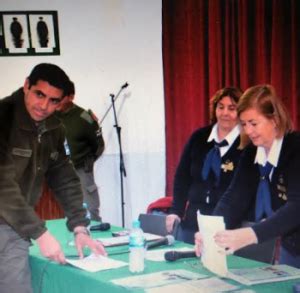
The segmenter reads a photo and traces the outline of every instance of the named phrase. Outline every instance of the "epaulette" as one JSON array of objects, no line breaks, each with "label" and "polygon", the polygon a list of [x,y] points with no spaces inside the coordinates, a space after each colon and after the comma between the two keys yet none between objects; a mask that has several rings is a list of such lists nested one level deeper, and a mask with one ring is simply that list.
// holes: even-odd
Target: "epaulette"
[{"label": "epaulette", "polygon": [[91,115],[86,111],[83,111],[80,116],[81,118],[85,120],[89,123],[92,124],[94,120],[93,119]]},{"label": "epaulette", "polygon": [[88,109],[88,112],[91,116],[94,121],[98,122],[98,120],[97,116],[93,113],[91,109]]}]

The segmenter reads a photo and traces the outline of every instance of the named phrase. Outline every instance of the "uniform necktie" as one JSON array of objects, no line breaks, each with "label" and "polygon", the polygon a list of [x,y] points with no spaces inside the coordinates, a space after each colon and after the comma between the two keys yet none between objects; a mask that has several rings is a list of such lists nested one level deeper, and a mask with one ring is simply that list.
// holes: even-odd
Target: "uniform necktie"
[{"label": "uniform necktie", "polygon": [[212,170],[215,176],[216,180],[216,185],[218,185],[220,176],[221,168],[221,160],[220,147],[227,146],[228,142],[224,140],[219,143],[218,144],[215,140],[214,142],[214,146],[207,154],[203,165],[202,172],[202,176],[203,180],[207,180],[207,179],[211,169]]},{"label": "uniform necktie", "polygon": [[269,180],[269,176],[271,171],[273,167],[273,165],[268,162],[267,162],[265,166],[259,165],[260,179],[257,191],[256,200],[255,217],[256,221],[260,221],[264,215],[264,213],[267,217],[270,216],[273,212],[271,206],[271,198]]}]

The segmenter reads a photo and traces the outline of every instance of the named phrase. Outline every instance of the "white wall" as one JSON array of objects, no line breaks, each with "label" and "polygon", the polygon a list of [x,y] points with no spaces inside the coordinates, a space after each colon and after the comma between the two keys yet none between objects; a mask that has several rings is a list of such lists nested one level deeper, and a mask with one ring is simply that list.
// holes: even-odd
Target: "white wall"
[{"label": "white wall", "polygon": [[[23,84],[24,80],[34,65],[43,62],[55,63],[63,68],[76,84],[76,102],[83,107],[93,109],[100,121],[111,103],[110,94],[117,94],[120,88],[126,81],[130,85],[121,93],[116,103],[118,121],[121,128],[123,150],[127,175],[124,179],[125,226],[130,225],[132,219],[137,217],[140,212],[145,212],[147,205],[165,193],[165,134],[161,36],[161,0],[51,0],[1,0],[1,11],[57,10],[58,14],[61,54],[57,56],[32,56],[0,57],[1,78],[0,83],[0,97],[6,96]],[[114,123],[113,113],[111,110],[102,124],[106,148],[104,154],[97,162],[95,168],[96,181],[99,186],[101,205],[101,213],[103,220],[121,226],[121,199],[119,165],[119,151]]]}]

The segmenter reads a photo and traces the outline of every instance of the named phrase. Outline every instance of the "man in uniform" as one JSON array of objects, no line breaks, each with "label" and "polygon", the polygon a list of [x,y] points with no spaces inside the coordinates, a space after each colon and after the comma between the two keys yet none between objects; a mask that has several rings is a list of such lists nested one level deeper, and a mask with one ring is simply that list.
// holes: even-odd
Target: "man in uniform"
[{"label": "man in uniform", "polygon": [[28,253],[31,239],[35,240],[43,256],[59,263],[66,263],[65,256],[59,243],[47,229],[45,222],[41,220],[35,212],[34,207],[42,193],[42,187],[45,180],[61,205],[65,213],[69,230],[74,232],[75,242],[80,258],[84,255],[82,249],[87,246],[96,254],[106,254],[102,244],[92,239],[86,227],[89,223],[82,206],[83,198],[80,181],[69,158],[66,154],[63,145],[65,137],[63,125],[53,114],[58,106],[69,92],[70,80],[64,71],[54,64],[42,63],[33,68],[30,74],[25,80],[24,86],[0,101],[0,238],[0,293],[32,293]]},{"label": "man in uniform", "polygon": [[68,154],[69,154],[74,165],[77,173],[80,178],[84,194],[84,200],[90,213],[92,220],[101,221],[101,218],[99,214],[100,201],[97,186],[95,183],[93,171],[94,162],[100,157],[104,150],[104,141],[102,135],[101,129],[95,116],[90,110],[87,111],[74,103],[73,102],[75,94],[75,87],[73,82],[71,82],[70,93],[62,102],[58,108],[57,116],[61,119],[65,127],[67,140],[65,143],[65,147]]}]

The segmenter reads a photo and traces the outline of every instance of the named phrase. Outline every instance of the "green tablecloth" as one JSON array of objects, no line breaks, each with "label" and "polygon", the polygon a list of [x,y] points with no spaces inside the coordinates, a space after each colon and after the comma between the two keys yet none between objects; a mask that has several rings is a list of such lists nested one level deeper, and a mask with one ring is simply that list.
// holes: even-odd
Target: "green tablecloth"
[{"label": "green tablecloth", "polygon": [[[97,293],[102,292],[106,293],[121,292],[133,292],[133,290],[129,290],[115,285],[109,281],[114,279],[132,276],[135,274],[130,273],[127,266],[118,269],[96,272],[98,273],[90,273],[68,265],[61,265],[49,261],[40,255],[37,245],[33,245],[30,250],[30,263],[32,271],[32,276],[33,288],[35,293]],[[159,262],[145,261],[145,274],[155,272],[166,270],[183,269],[211,276],[212,274],[203,267],[198,259],[182,259],[175,262]],[[52,220],[47,222],[47,226],[50,231],[60,242],[66,255],[72,255],[76,254],[76,249],[67,245],[67,242],[70,237],[65,226],[65,221],[63,220]],[[290,281],[250,286],[243,286],[233,281],[225,280],[231,283],[240,286],[241,289],[249,289],[255,292],[292,292],[292,285],[300,281],[299,279]],[[237,268],[262,266],[261,263],[234,256],[228,256],[227,260],[229,269]],[[92,232],[93,238],[106,237],[111,237],[111,232],[121,230],[121,228],[116,227],[112,227],[111,230],[104,232]],[[128,250],[127,245],[107,248],[108,255]],[[111,255],[112,258],[128,262],[128,253],[116,255]],[[183,246],[181,242],[176,242],[175,247]],[[134,292],[142,292],[141,290],[134,290]]]}]

